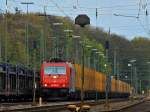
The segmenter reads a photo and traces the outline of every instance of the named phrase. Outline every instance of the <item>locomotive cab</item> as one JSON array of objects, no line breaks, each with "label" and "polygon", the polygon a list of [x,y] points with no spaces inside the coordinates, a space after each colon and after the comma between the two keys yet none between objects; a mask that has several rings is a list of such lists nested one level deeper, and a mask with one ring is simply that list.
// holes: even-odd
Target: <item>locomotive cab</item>
[{"label": "locomotive cab", "polygon": [[69,95],[69,84],[71,71],[70,67],[67,63],[63,62],[53,63],[55,62],[49,62],[47,63],[43,63],[41,67],[41,81],[42,95],[50,97],[52,97],[57,96],[55,97],[62,96],[60,97]]}]

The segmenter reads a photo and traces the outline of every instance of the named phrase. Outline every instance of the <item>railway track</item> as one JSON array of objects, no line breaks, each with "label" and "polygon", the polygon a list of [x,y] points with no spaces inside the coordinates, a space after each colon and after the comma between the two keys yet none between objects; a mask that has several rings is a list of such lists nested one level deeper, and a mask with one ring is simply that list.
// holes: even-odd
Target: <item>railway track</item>
[{"label": "railway track", "polygon": [[[45,103],[41,106],[38,105],[34,106],[33,106],[30,101],[30,105],[29,102],[27,106],[27,103],[19,104],[4,104],[5,107],[1,106],[0,108],[0,112],[54,112],[52,111],[56,112],[62,110],[60,111],[64,110],[62,111],[67,111],[67,105],[72,104],[80,105],[80,101],[75,101],[77,102],[49,102]],[[105,100],[101,100],[97,102],[93,101],[95,100],[89,100],[91,101],[86,101],[85,104],[89,104],[89,105],[93,106],[101,104],[104,104]],[[125,101],[128,99],[113,99],[111,100],[109,101],[111,102]]]},{"label": "railway track", "polygon": [[117,111],[118,112],[150,112],[150,100],[146,100],[146,101],[140,103],[136,105],[130,106],[132,107],[127,108]]},{"label": "railway track", "polygon": [[16,109],[10,110],[1,110],[0,112],[44,112],[51,111],[49,112],[53,111],[62,110],[66,110],[66,106],[64,105],[60,105],[58,106],[34,106],[30,108],[29,107],[27,108]]}]

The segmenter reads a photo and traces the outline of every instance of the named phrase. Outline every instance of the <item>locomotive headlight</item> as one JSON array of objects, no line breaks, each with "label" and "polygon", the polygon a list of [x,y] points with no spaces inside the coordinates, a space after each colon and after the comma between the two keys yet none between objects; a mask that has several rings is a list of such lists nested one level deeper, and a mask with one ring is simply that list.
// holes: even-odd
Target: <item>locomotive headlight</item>
[{"label": "locomotive headlight", "polygon": [[67,85],[63,84],[62,87],[65,87]]},{"label": "locomotive headlight", "polygon": [[53,76],[54,79],[58,78],[56,77],[58,76]]},{"label": "locomotive headlight", "polygon": [[44,84],[45,87],[47,87],[47,84]]}]

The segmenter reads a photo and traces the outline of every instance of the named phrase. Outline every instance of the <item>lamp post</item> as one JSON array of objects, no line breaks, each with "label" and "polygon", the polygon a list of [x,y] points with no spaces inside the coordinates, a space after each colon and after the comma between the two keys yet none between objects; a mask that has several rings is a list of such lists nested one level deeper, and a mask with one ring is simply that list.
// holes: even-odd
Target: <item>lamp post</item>
[{"label": "lamp post", "polygon": [[133,84],[132,80],[133,82],[132,78],[133,76],[132,75],[132,66],[129,62],[128,67],[131,67],[131,68],[130,81],[131,89],[131,93],[130,91],[131,97],[131,101],[133,101],[133,87],[132,82]]},{"label": "lamp post", "polygon": [[130,83],[132,86],[132,66],[129,62],[128,67],[131,67],[130,74]]},{"label": "lamp post", "polygon": [[[77,35],[73,35],[72,37],[74,40],[73,41],[72,48],[74,46],[74,48],[75,49],[71,49],[75,52],[75,55],[72,56],[73,60],[74,62],[74,60],[77,61],[79,56],[78,57],[79,54],[77,48],[78,47],[77,42],[78,42],[80,38],[81,37]],[[75,45],[74,45],[74,41],[75,41]]]},{"label": "lamp post", "polygon": [[97,54],[95,53],[99,50],[95,48],[91,49],[93,52],[94,57],[93,55],[93,66],[96,71],[96,60],[97,62],[96,58],[97,58],[95,54],[94,56],[94,53]]},{"label": "lamp post", "polygon": [[142,94],[142,80],[139,80],[139,86],[140,90],[139,93]]},{"label": "lamp post", "polygon": [[[95,81],[94,80],[95,84],[95,101],[97,101],[97,93],[96,82],[97,84],[96,79],[96,68],[97,66],[96,65],[97,57],[98,56],[94,55],[94,60],[93,58],[94,63],[94,67],[95,71],[94,69]],[[92,49],[92,51],[94,51],[95,55],[98,50],[99,49]]]},{"label": "lamp post", "polygon": [[[5,8],[6,6],[5,11],[5,22],[4,20],[5,24],[5,61],[7,64],[8,58],[8,53],[7,55],[8,48],[8,44],[7,46],[8,42],[8,39],[7,41],[8,37],[8,26],[7,21],[8,17],[7,19],[8,7],[8,2],[9,1],[5,0]],[[7,72],[6,75],[7,77]],[[6,66],[6,68],[7,68],[7,67]],[[6,69],[6,71],[7,71],[7,70]],[[6,82],[7,84],[7,81]]]},{"label": "lamp post", "polygon": [[[2,60],[2,35],[0,35],[0,63]],[[0,13],[0,16],[2,16],[2,21],[3,19],[3,13]],[[2,27],[2,26],[1,25],[1,27]]]},{"label": "lamp post", "polygon": [[1,42],[2,40],[0,36],[0,63],[2,60],[2,51],[1,53],[2,49],[1,51],[2,48],[2,43]]},{"label": "lamp post", "polygon": [[99,68],[101,62],[100,59],[100,57],[104,55],[102,52],[96,52],[97,56],[97,61],[98,67],[98,71],[100,71],[100,68],[99,70],[100,67]]},{"label": "lamp post", "polygon": [[[73,41],[71,41],[72,37],[71,39],[73,30],[67,29],[63,31],[68,34],[66,40],[67,38],[66,43],[66,59],[70,59],[72,57],[72,52],[71,48],[72,48],[71,42]],[[79,38],[75,36],[74,36],[73,38]],[[69,55],[70,53],[71,55]],[[67,47],[67,45],[68,45],[68,46]]]},{"label": "lamp post", "polygon": [[[106,89],[105,94],[105,105],[103,105],[107,108],[105,109],[109,109],[110,108],[108,99],[109,87],[109,77],[108,64],[108,55],[109,45],[109,41],[107,41],[109,40],[105,41],[105,43],[106,57],[105,56],[106,60],[106,66],[105,64],[106,72],[106,84],[105,91]],[[109,32],[109,37],[110,35],[110,30]]]},{"label": "lamp post", "polygon": [[[90,56],[87,57],[87,61],[88,65],[87,63],[88,67],[92,67],[91,66],[90,62],[91,60]],[[93,47],[92,46],[88,45],[84,46],[89,50]]]},{"label": "lamp post", "polygon": [[46,8],[47,6],[48,5],[44,4],[42,6],[44,10],[43,14],[39,14],[39,16],[44,17],[43,28],[41,30],[41,34],[40,45],[41,43],[40,50],[41,48],[40,53],[41,51],[40,58],[40,62],[42,60],[43,62],[46,58],[47,60],[47,45],[46,47],[47,44],[46,37],[48,37],[47,32],[48,31],[47,24],[47,16],[48,16],[46,12]]},{"label": "lamp post", "polygon": [[[96,71],[99,71],[99,56],[103,53],[99,52],[95,52],[97,56],[96,57],[96,62],[98,62],[94,65],[96,65]],[[96,88],[96,102],[98,99],[98,90]],[[96,74],[94,75],[96,76]],[[95,77],[95,78],[96,78],[97,77]]]},{"label": "lamp post", "polygon": [[102,53],[99,54],[100,58],[100,71],[103,72],[103,66],[102,59],[104,59],[104,54]]},{"label": "lamp post", "polygon": [[149,72],[148,70],[149,74],[148,78],[149,80],[149,89],[150,87],[150,60],[148,63],[147,61]]},{"label": "lamp post", "polygon": [[[56,33],[55,36],[56,34],[55,45],[56,45],[54,49],[55,49],[55,58],[58,58],[58,48],[59,50],[58,45],[58,37]],[[64,24],[62,23],[57,22],[52,24],[54,25],[52,26],[59,27],[57,26],[62,26]]]},{"label": "lamp post", "polygon": [[133,81],[133,77],[134,73],[133,75],[134,71],[133,73],[134,68],[134,64],[136,61],[137,60],[133,59],[128,62],[131,62],[127,65],[130,67],[131,67],[131,77],[130,75],[131,80],[131,84],[132,88],[131,93],[131,99],[133,102],[133,98],[135,91],[134,93],[134,88],[135,86]]},{"label": "lamp post", "polygon": [[[81,84],[81,111],[84,103],[84,45],[82,45],[82,68],[81,81],[82,81]],[[86,15],[78,15],[75,19],[75,24],[80,25],[80,27],[84,28],[84,26],[90,24],[90,20],[88,16]]]},{"label": "lamp post", "polygon": [[[8,22],[7,24],[8,20],[7,21],[8,17],[8,1],[6,0],[5,3],[6,8],[5,9],[5,22],[4,20],[5,24],[4,22],[5,26],[5,34],[4,32],[5,36],[5,40],[4,42],[5,50],[4,48],[5,53],[4,51],[5,55],[5,59],[4,57],[6,65],[6,70],[5,71],[8,71]],[[10,84],[8,80],[9,80],[9,77],[8,72],[6,72],[5,75],[6,75],[5,78],[5,83],[6,87],[5,88],[6,94],[10,94],[8,92],[10,88]]]},{"label": "lamp post", "polygon": [[[52,51],[51,53],[52,55],[50,56],[55,58],[55,53],[56,55],[55,49],[55,45],[56,43],[55,42],[56,37],[48,37],[48,39],[50,39],[54,40],[54,42],[52,42]],[[54,46],[53,44],[54,43]]]},{"label": "lamp post", "polygon": [[[25,42],[26,48],[26,59],[27,57],[26,62],[26,63],[28,67],[30,63],[29,62],[29,33],[28,35],[29,31],[28,29],[29,29],[28,19],[27,22],[25,26],[26,30]],[[28,6],[26,7],[27,19],[28,17],[28,7],[29,5],[33,5],[35,3],[31,2],[21,2],[21,4]]]},{"label": "lamp post", "polygon": [[[2,61],[2,35],[0,35],[0,63]],[[2,13],[4,11],[0,9],[0,15],[2,17],[2,20],[1,21],[3,21],[3,16],[5,15]],[[0,24],[0,27],[3,27],[1,26],[2,24]],[[2,11],[2,12],[1,12]]]},{"label": "lamp post", "polygon": [[33,77],[33,105],[37,104],[36,103],[36,51],[37,45],[36,41],[33,41],[32,45],[33,43],[32,47],[33,45],[34,54],[33,59],[34,57],[33,61],[34,65],[34,69],[32,70],[34,70]]},{"label": "lamp post", "polygon": [[27,6],[27,15],[28,13],[28,6],[34,4],[33,2],[21,2],[21,4],[23,4]]}]

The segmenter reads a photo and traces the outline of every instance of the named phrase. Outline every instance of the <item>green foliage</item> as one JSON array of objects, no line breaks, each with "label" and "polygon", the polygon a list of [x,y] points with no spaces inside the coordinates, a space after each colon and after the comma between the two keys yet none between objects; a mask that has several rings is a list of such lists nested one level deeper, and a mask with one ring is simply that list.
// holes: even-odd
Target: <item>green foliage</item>
[{"label": "green foliage", "polygon": [[[32,14],[32,13],[28,15],[28,16],[24,14],[8,14],[7,19],[7,20],[1,16],[0,16],[2,21],[0,21],[0,35],[2,46],[1,44],[2,50],[2,61],[5,61],[5,42],[7,42],[8,43],[7,48],[7,55],[9,62],[16,64],[18,63],[21,64],[27,64],[27,57],[29,57],[29,60],[31,67],[34,67],[34,62],[36,59],[38,67],[40,67],[41,62],[45,60],[48,60],[53,57],[58,56],[68,61],[73,61],[76,63],[81,63],[82,49],[82,44],[80,44],[80,41],[86,41],[86,43],[94,47],[92,48],[96,48],[100,51],[104,52],[104,48],[103,47],[100,43],[96,42],[92,36],[89,32],[89,28],[82,29],[77,26],[73,25],[73,23],[69,18],[56,16],[38,16],[41,14]],[[78,39],[74,39],[71,35],[74,35],[77,34],[81,36],[82,37]],[[53,23],[58,23],[60,22],[64,24],[61,26],[54,26]],[[29,54],[27,54],[26,41],[27,43],[27,34],[28,36],[28,44]],[[64,32],[64,30],[69,30],[67,29],[74,30],[74,32],[72,33]],[[36,41],[37,47],[38,48],[33,49],[33,42]],[[90,57],[90,54],[91,50],[87,50],[86,55],[89,54]],[[5,24],[7,21],[7,28],[6,30]],[[62,54],[58,55],[61,50]],[[28,31],[27,29],[27,23],[28,24]],[[52,37],[57,37],[55,38],[50,38]],[[6,40],[6,36],[7,34],[7,38]],[[34,54],[36,54],[36,58],[35,56]],[[77,57],[74,56],[76,55]]]},{"label": "green foliage", "polygon": [[[23,14],[8,14],[7,19],[7,32],[5,26],[6,20],[4,16],[0,15],[0,43],[1,53],[2,57],[0,61],[5,61],[5,50],[6,34],[7,36],[7,41],[8,45],[7,46],[8,58],[11,63],[25,64],[28,56],[30,60],[30,64],[33,68],[35,66],[34,61],[36,61],[36,65],[39,69],[42,61],[47,60],[56,56],[58,56],[67,61],[70,61],[81,64],[82,54],[83,53],[82,49],[83,45],[85,49],[85,62],[86,66],[93,68],[100,71],[104,71],[104,64],[106,64],[105,57],[101,56],[98,59],[97,55],[90,49],[98,49],[99,52],[105,53],[104,45],[107,39],[110,42],[109,57],[108,61],[110,74],[124,74],[119,77],[122,78],[126,75],[130,77],[131,72],[129,67],[127,66],[130,60],[136,59],[137,70],[139,79],[148,80],[148,66],[146,62],[150,61],[150,40],[146,38],[142,37],[136,37],[131,41],[130,41],[123,37],[115,34],[111,34],[109,38],[108,32],[103,31],[101,28],[96,28],[89,26],[85,27],[84,29],[74,24],[72,20],[66,17],[52,16],[38,16],[41,14],[31,14],[27,15]],[[28,28],[29,46],[29,54],[27,54],[26,49],[26,34],[27,36],[26,28],[27,22],[29,26]],[[114,66],[114,54],[116,51],[116,63],[117,73],[115,73]],[[58,22],[56,23],[60,22],[64,24],[61,26],[55,26],[52,24]],[[64,32],[64,31],[69,29],[74,31],[71,33]],[[33,49],[33,42],[36,41],[37,47]],[[72,35],[77,35],[81,38],[72,38]],[[87,44],[93,47],[91,48],[86,48]],[[95,67],[95,63],[98,66],[99,67]],[[96,59],[96,63],[94,61]],[[55,37],[57,38],[50,38]]]}]

